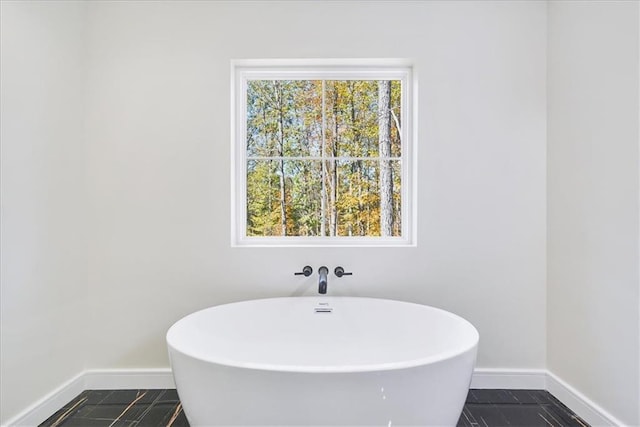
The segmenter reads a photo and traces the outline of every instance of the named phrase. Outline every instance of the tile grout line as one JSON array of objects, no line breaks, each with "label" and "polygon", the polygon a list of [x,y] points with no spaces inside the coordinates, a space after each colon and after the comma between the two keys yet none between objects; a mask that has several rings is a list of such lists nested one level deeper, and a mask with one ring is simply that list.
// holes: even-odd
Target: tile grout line
[{"label": "tile grout line", "polygon": [[137,402],[143,397],[147,394],[148,390],[146,391],[145,391],[134,399],[118,416],[108,427],[112,427],[117,421],[119,421],[122,416]]},{"label": "tile grout line", "polygon": [[166,427],[171,427],[179,415],[182,411],[182,407],[181,403],[178,403],[174,412]]},{"label": "tile grout line", "polygon": [[137,420],[133,421],[137,424],[144,419],[145,416],[149,414],[154,407],[154,406],[160,402],[162,397],[166,394],[167,390],[161,390],[155,398],[143,412],[139,415]]},{"label": "tile grout line", "polygon": [[84,398],[80,400],[61,415],[51,426],[52,427],[56,427],[63,422],[68,415],[79,405],[88,400],[88,399],[89,398],[85,397]]}]

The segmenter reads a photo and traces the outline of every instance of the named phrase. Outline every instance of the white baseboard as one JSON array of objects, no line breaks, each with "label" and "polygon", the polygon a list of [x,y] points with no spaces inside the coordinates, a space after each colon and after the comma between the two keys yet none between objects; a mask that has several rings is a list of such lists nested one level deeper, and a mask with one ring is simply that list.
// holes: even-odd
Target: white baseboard
[{"label": "white baseboard", "polygon": [[588,398],[550,371],[547,371],[547,384],[546,389],[554,396],[593,427],[608,426],[624,426],[624,424]]},{"label": "white baseboard", "polygon": [[546,370],[512,369],[476,368],[472,377],[471,388],[480,389],[546,389]]},{"label": "white baseboard", "polygon": [[150,369],[88,370],[84,372],[85,389],[90,390],[131,389],[168,389],[175,388],[175,384],[173,378],[170,368],[161,368],[157,369]]},{"label": "white baseboard", "polygon": [[37,426],[48,418],[72,400],[84,390],[84,373],[80,373],[34,403],[19,414],[1,425],[4,426]]},{"label": "white baseboard", "polygon": [[[23,412],[6,422],[3,426],[35,426],[43,422],[84,390],[99,389],[157,389],[176,388],[170,368],[159,369],[133,369],[89,370],[82,372],[27,408]],[[547,390],[592,426],[623,426],[621,422],[551,372],[544,370],[477,368],[472,377],[471,388],[488,389],[536,389]]]},{"label": "white baseboard", "polygon": [[85,390],[126,389],[159,389],[176,388],[170,368],[161,369],[130,369],[108,370],[87,370],[77,375],[39,400],[11,419],[2,424],[2,427],[25,426],[36,426],[43,422]]}]

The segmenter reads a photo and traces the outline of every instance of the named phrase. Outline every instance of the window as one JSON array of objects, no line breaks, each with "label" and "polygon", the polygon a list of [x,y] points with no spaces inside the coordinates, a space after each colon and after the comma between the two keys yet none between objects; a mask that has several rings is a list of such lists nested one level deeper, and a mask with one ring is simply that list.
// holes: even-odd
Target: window
[{"label": "window", "polygon": [[233,244],[244,246],[406,246],[415,244],[413,167],[415,154],[412,94],[412,68],[402,61],[237,61],[232,66],[232,145],[233,149],[232,204]]}]

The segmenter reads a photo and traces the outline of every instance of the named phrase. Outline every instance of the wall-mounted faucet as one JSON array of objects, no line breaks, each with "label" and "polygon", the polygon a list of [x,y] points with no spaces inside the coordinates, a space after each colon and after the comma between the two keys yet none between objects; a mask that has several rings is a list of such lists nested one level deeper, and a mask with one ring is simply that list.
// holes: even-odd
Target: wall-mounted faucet
[{"label": "wall-mounted faucet", "polygon": [[327,290],[327,276],[329,271],[327,267],[325,266],[321,266],[318,271],[319,275],[319,293],[322,294],[326,294]]},{"label": "wall-mounted faucet", "polygon": [[[318,290],[319,294],[327,294],[327,285],[329,270],[327,266],[321,266],[318,270],[319,277]],[[345,276],[349,276],[353,274],[352,272],[346,272],[343,267],[339,266],[334,268],[334,274],[339,278]],[[309,278],[313,272],[313,268],[307,264],[300,272],[295,272],[294,275],[302,275]]]}]

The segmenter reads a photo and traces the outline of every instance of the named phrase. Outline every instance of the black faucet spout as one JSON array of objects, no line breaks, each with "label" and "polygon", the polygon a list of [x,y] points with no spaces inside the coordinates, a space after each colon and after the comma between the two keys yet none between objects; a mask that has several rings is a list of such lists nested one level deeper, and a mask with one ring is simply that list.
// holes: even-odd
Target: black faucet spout
[{"label": "black faucet spout", "polygon": [[327,282],[328,268],[325,266],[321,266],[318,271],[319,275],[319,293],[322,294],[326,294],[327,290]]}]

